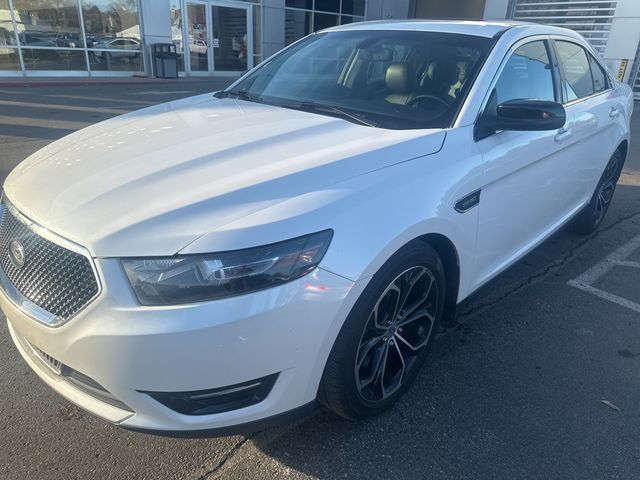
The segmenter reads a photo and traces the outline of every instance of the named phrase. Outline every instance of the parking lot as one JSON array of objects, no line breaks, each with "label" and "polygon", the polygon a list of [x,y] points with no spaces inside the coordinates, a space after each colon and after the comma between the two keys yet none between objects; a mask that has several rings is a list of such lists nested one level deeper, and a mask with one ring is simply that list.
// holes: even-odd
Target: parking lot
[{"label": "parking lot", "polygon": [[[640,211],[640,147],[634,143],[609,214],[600,230],[587,238],[561,231],[462,305],[456,322],[442,329],[429,363],[407,394],[391,412],[367,421],[351,424],[320,409],[309,417],[292,424],[247,436],[200,439],[175,439],[128,432],[85,413],[46,387],[21,358],[11,342],[5,322],[0,322],[0,479],[151,478],[164,479],[267,478],[582,479],[640,479]],[[50,142],[83,127],[121,113],[168,100],[214,90],[223,84],[209,81],[109,85],[0,87],[0,179],[23,159]],[[640,113],[633,120],[633,134],[640,139]]]}]

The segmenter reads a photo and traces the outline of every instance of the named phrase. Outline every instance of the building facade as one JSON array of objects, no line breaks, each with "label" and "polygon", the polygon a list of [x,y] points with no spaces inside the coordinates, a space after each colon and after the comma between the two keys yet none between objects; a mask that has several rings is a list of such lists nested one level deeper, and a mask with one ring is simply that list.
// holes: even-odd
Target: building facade
[{"label": "building facade", "polygon": [[634,85],[640,100],[640,0],[233,0],[0,0],[0,76],[150,76],[154,74],[150,48],[157,43],[174,43],[178,56],[178,68],[181,76],[238,75],[294,41],[312,32],[336,25],[376,19],[429,18],[512,19],[545,23],[570,28],[582,33],[602,55],[611,69],[622,80]]},{"label": "building facade", "polygon": [[176,47],[180,76],[236,75],[250,68],[288,44],[314,31],[336,25],[382,18],[407,18],[410,8],[410,0],[0,0],[0,76],[110,76],[153,75],[152,46],[157,43],[173,43]]}]

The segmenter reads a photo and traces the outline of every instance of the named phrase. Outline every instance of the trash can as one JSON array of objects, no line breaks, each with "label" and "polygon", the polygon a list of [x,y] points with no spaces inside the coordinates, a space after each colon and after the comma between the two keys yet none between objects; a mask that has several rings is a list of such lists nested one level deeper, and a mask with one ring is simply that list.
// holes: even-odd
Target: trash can
[{"label": "trash can", "polygon": [[158,78],[178,78],[177,59],[176,46],[171,43],[158,43],[153,45],[153,56],[155,75]]}]

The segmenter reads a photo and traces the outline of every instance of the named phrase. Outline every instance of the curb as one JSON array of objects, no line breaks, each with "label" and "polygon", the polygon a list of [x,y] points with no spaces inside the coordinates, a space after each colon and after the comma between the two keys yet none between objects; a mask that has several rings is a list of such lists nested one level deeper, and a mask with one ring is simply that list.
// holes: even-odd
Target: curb
[{"label": "curb", "polygon": [[[149,78],[147,79],[140,79],[114,80],[110,79],[106,80],[94,80],[90,79],[74,80],[59,80],[31,81],[27,80],[15,81],[0,81],[0,87],[49,87],[56,86],[61,87],[84,86],[130,85],[151,84],[164,84],[187,83],[194,82],[194,80],[181,78],[177,79],[161,79]],[[209,79],[195,80],[195,82],[211,81]]]}]

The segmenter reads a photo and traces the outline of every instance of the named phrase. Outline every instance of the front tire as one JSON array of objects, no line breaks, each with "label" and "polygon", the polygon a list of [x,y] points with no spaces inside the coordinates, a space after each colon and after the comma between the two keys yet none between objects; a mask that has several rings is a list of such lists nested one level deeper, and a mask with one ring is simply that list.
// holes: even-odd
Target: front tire
[{"label": "front tire", "polygon": [[620,176],[623,165],[623,157],[619,148],[612,156],[603,173],[599,181],[595,191],[589,203],[576,217],[569,225],[569,230],[582,235],[593,233],[600,226],[608,210],[614,194],[617,182]]},{"label": "front tire", "polygon": [[390,408],[412,383],[430,351],[438,323],[442,316],[445,296],[445,274],[444,267],[436,251],[424,242],[414,241],[393,255],[374,276],[354,306],[340,332],[331,352],[324,371],[318,395],[321,402],[336,414],[351,420],[372,416]]}]

